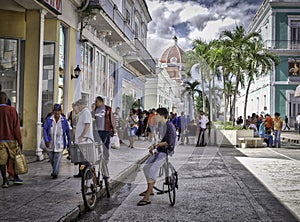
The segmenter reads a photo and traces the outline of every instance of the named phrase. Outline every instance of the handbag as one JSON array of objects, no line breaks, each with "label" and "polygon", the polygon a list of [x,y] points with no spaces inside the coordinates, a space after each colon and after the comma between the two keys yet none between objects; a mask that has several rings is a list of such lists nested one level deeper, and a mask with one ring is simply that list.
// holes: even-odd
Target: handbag
[{"label": "handbag", "polygon": [[110,143],[111,141],[111,148],[118,149],[120,148],[120,143],[118,134],[114,134],[114,135],[111,140]]},{"label": "handbag", "polygon": [[44,137],[41,138],[40,146],[39,146],[42,150],[46,150],[46,147]]},{"label": "handbag", "polygon": [[21,153],[20,149],[19,151],[15,157],[15,172],[17,175],[22,174],[26,174],[28,171],[28,167],[25,155]]}]

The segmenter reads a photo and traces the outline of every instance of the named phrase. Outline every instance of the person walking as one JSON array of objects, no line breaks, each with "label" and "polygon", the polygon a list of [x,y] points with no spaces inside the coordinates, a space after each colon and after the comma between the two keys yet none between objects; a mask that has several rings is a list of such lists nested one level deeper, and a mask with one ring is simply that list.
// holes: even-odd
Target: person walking
[{"label": "person walking", "polygon": [[[87,107],[87,102],[83,99],[79,99],[81,100],[76,101],[74,105],[74,110],[77,115],[78,113],[78,118],[76,127],[75,136],[75,144],[79,144],[94,141],[93,130],[92,122],[93,122],[91,113],[89,109]],[[82,172],[80,169],[80,165],[83,163],[78,163],[79,165],[79,170],[78,174],[74,175],[73,176],[73,177],[78,178],[82,176]]]},{"label": "person walking", "polygon": [[95,112],[95,120],[96,128],[101,139],[105,146],[105,148],[103,151],[104,160],[109,161],[110,136],[111,137],[115,133],[117,133],[116,125],[111,107],[104,104],[104,100],[101,96],[97,96],[95,100],[96,107]]},{"label": "person walking", "polygon": [[280,116],[280,113],[277,112],[273,115],[275,116],[273,120],[274,124],[274,139],[273,146],[271,147],[275,148],[277,144],[278,148],[280,148],[281,145],[280,136],[282,130],[283,124],[283,122]]},{"label": "person walking", "polygon": [[177,120],[178,134],[178,141],[181,140],[181,143],[179,144],[183,145],[185,140],[186,134],[186,130],[188,123],[187,124],[187,119],[184,113],[185,112],[181,112],[181,114],[178,118]]},{"label": "person walking", "polygon": [[151,203],[150,199],[150,195],[154,195],[153,190],[159,171],[160,167],[165,163],[167,152],[171,155],[175,152],[174,151],[176,140],[176,130],[174,124],[168,120],[168,112],[166,108],[159,108],[156,110],[157,116],[157,121],[161,122],[163,126],[164,130],[162,141],[150,147],[149,151],[152,155],[148,158],[143,169],[144,173],[147,183],[147,190],[139,195],[144,197],[136,204],[139,206],[143,206],[147,205]]},{"label": "person walking", "polygon": [[[8,188],[9,184],[8,180],[6,176],[6,166],[8,158],[15,159],[16,154],[22,150],[22,141],[20,129],[20,123],[19,118],[17,112],[15,108],[7,105],[7,100],[8,98],[5,92],[0,91],[0,167],[1,175],[3,179],[2,188]],[[15,172],[14,175],[14,179],[13,183],[17,185],[23,184],[23,182]],[[13,166],[15,164],[13,160]]]},{"label": "person walking", "polygon": [[46,120],[43,131],[44,131],[44,137],[46,148],[52,168],[52,172],[51,175],[53,179],[57,179],[59,173],[63,150],[71,145],[71,132],[69,126],[68,120],[62,115],[62,109],[60,104],[54,104],[53,109],[53,115],[48,117]]},{"label": "person walking", "polygon": [[197,142],[196,147],[202,146],[206,146],[207,143],[205,141],[205,136],[206,126],[209,121],[207,117],[205,116],[205,112],[201,111],[200,110],[199,121],[200,129]]},{"label": "person walking", "polygon": [[124,143],[123,142],[122,140],[123,138],[124,130],[122,128],[122,119],[120,115],[120,107],[118,107],[114,110],[116,111],[112,114],[114,115],[115,124],[117,131],[119,139],[120,144]]},{"label": "person walking", "polygon": [[133,148],[134,148],[134,142],[136,134],[138,127],[138,123],[139,121],[138,116],[135,109],[131,109],[130,112],[130,113],[126,121],[127,121],[127,133],[129,138],[129,142],[130,142],[128,147]]},{"label": "person walking", "polygon": [[289,120],[286,114],[285,117],[285,125],[283,130],[286,130],[287,127],[289,131],[290,129],[289,123],[288,125]]},{"label": "person walking", "polygon": [[156,112],[154,108],[153,108],[150,113],[148,117],[148,120],[146,128],[150,127],[148,128],[150,129],[149,136],[149,141],[151,142],[156,141],[156,132],[158,125],[156,118]]}]

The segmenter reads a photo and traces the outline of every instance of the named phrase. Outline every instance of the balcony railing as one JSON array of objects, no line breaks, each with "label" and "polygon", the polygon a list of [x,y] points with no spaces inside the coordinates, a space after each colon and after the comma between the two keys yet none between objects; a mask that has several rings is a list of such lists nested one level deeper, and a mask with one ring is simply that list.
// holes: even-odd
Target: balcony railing
[{"label": "balcony railing", "polygon": [[110,18],[116,25],[126,36],[132,43],[134,39],[134,34],[133,30],[130,26],[126,21],[121,12],[120,12],[115,4],[113,4],[113,2],[109,0],[92,0],[90,1],[90,5],[91,5],[94,7],[100,6],[103,10]]},{"label": "balcony railing", "polygon": [[300,41],[292,40],[268,40],[264,42],[264,44],[265,48],[277,50],[300,50]]},{"label": "balcony railing", "polygon": [[154,60],[151,55],[142,43],[137,39],[135,39],[135,45],[138,51],[138,56],[142,58],[142,60],[147,66],[151,71],[153,73],[155,73],[156,65],[156,64]]}]

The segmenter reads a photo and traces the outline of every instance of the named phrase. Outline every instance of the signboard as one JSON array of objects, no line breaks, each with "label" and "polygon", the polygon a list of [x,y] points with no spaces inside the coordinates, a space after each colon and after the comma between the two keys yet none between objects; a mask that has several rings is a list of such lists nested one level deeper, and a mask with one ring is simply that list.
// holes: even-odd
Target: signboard
[{"label": "signboard", "polygon": [[62,0],[37,0],[40,2],[44,5],[49,9],[55,13],[58,14],[62,14]]}]

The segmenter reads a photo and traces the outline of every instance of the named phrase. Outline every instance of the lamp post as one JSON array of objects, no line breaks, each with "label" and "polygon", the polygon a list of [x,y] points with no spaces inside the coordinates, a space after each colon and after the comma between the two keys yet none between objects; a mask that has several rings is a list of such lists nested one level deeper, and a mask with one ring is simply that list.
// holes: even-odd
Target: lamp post
[{"label": "lamp post", "polygon": [[80,70],[79,65],[77,65],[77,66],[74,70],[74,74],[75,75],[71,74],[71,80],[75,78],[77,79],[79,76],[81,72],[81,68]]}]

